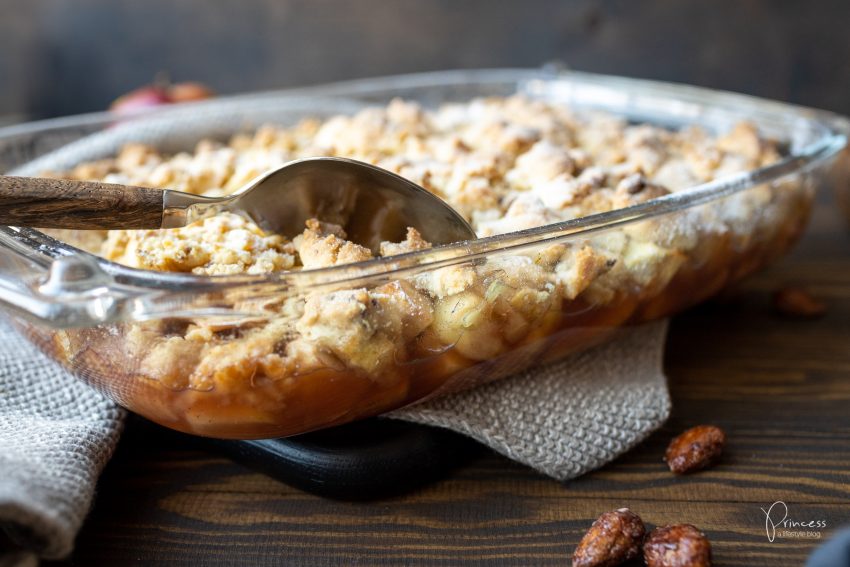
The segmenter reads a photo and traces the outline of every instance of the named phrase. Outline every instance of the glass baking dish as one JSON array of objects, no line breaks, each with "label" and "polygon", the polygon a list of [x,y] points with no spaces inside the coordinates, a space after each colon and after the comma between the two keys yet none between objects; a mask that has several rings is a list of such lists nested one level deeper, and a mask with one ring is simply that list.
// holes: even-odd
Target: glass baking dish
[{"label": "glass baking dish", "polygon": [[[447,102],[520,93],[568,105],[578,111],[603,110],[626,119],[676,128],[697,124],[714,133],[745,119],[783,147],[783,157],[776,163],[621,209],[546,226],[354,264],[298,272],[212,277],[131,269],[94,256],[30,228],[0,227],[0,301],[16,327],[50,356],[124,406],[160,424],[194,434],[226,438],[259,438],[291,435],[371,416],[513,374],[530,366],[555,360],[609,338],[617,328],[665,317],[708,298],[784,254],[804,229],[816,187],[828,181],[836,157],[845,146],[846,120],[828,113],[745,96],[678,85],[581,73],[536,69],[459,71],[405,75],[229,98],[161,110],[127,119],[99,113],[0,129],[0,171],[29,175],[111,155],[117,142],[141,141],[171,152],[194,146],[199,136],[221,138],[268,123],[289,125],[302,118],[345,113],[400,97],[431,107]],[[364,309],[387,309],[380,297],[402,297],[416,306],[390,328],[369,328],[364,319],[321,321],[328,332],[311,337],[318,362],[305,366],[291,363],[288,350],[301,339],[295,319],[307,303],[362,297]],[[197,354],[181,342],[187,327],[201,323],[212,330],[218,359],[205,375],[198,365],[181,364]],[[433,296],[421,291],[430,282],[456,276],[473,281],[460,292]],[[588,265],[583,259],[587,250],[615,257],[603,267]],[[182,345],[184,357],[156,358],[163,344]],[[253,330],[258,327],[283,329],[274,341]],[[579,288],[553,285],[558,276],[568,273]],[[226,364],[235,347],[255,350]]]}]

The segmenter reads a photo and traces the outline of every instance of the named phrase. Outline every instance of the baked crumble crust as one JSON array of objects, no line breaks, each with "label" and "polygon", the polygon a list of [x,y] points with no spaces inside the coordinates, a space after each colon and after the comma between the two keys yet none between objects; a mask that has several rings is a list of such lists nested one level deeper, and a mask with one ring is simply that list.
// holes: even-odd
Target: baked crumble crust
[{"label": "baked crumble crust", "polygon": [[[755,187],[712,206],[599,233],[565,243],[543,244],[524,252],[494,255],[478,265],[467,263],[430,270],[371,288],[320,290],[271,302],[267,319],[132,323],[124,326],[124,341],[137,374],[174,388],[245,396],[260,381],[276,383],[277,397],[264,405],[278,406],[319,372],[350,372],[379,384],[382,407],[396,406],[416,389],[409,366],[428,359],[428,372],[443,376],[516,349],[545,348],[545,338],[566,314],[598,309],[606,315],[597,325],[610,328],[632,316],[639,301],[651,301],[677,277],[729,255],[730,242],[742,249],[762,231],[768,234],[794,203],[766,187]],[[211,196],[231,194],[256,176],[291,160],[316,155],[346,156],[384,167],[416,182],[457,208],[481,237],[526,229],[633,205],[732,173],[752,170],[780,159],[777,147],[746,122],[718,136],[693,126],[676,132],[647,124],[632,124],[602,113],[576,114],[558,104],[516,96],[475,100],[428,110],[405,100],[324,121],[306,120],[290,128],[264,126],[252,134],[238,134],[225,144],[204,140],[192,151],[169,156],[141,144],[126,145],[115,158],[82,164],[57,176],[174,189]],[[180,229],[91,233],[58,232],[56,236],[119,263],[144,269],[218,275],[311,269],[369,260],[373,252],[348,240],[340,226],[313,219],[293,241],[264,232],[243,217],[225,213]],[[413,227],[402,242],[382,242],[377,256],[390,256],[431,247]],[[265,403],[251,397],[253,408]]]}]

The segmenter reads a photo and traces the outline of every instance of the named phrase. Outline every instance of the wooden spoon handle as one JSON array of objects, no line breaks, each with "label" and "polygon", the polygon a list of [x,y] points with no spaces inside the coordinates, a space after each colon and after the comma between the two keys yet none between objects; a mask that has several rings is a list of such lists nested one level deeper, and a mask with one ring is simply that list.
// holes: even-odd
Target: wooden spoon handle
[{"label": "wooden spoon handle", "polygon": [[0,176],[0,225],[47,228],[94,229],[127,229],[160,228],[162,223],[164,190],[95,182],[87,182],[61,179]]}]

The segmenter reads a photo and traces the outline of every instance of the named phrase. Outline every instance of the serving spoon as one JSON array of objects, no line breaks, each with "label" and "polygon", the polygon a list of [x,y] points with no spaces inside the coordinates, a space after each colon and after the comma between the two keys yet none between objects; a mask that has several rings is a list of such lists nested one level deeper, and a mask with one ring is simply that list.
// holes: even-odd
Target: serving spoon
[{"label": "serving spoon", "polygon": [[47,228],[94,229],[144,229],[177,228],[222,212],[231,212],[246,216],[267,232],[279,234],[291,239],[302,232],[308,219],[314,218],[342,225],[350,240],[377,252],[381,241],[404,241],[407,226],[416,228],[424,239],[436,245],[474,239],[476,235],[465,219],[441,199],[409,180],[376,166],[355,160],[335,157],[316,157],[292,161],[253,180],[233,195],[213,198],[183,192],[96,182],[46,178],[0,176],[0,225]]}]

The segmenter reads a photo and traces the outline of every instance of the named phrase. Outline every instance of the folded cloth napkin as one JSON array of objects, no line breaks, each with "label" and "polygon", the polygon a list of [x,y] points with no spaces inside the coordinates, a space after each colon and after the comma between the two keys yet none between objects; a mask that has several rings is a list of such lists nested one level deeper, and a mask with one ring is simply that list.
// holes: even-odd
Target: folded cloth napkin
[{"label": "folded cloth napkin", "polygon": [[28,564],[27,550],[49,559],[63,557],[71,551],[74,538],[90,506],[98,476],[111,455],[118,441],[124,420],[124,411],[95,391],[74,378],[21,337],[4,321],[0,320],[0,527],[16,549],[9,551],[4,559],[0,549],[0,565]]},{"label": "folded cloth napkin", "polygon": [[571,479],[602,466],[636,445],[667,420],[671,406],[662,364],[667,322],[662,321],[638,327],[625,329],[612,341],[554,363],[525,370],[509,378],[393,412],[390,417],[446,428],[471,437],[499,453],[561,481]]},{"label": "folded cloth napkin", "polygon": [[[497,382],[393,412],[390,417],[451,429],[472,437],[500,453],[560,480],[572,478],[605,464],[637,444],[666,420],[671,406],[661,365],[666,321],[623,331],[615,340],[551,365],[531,369]],[[117,444],[125,412],[54,364],[0,319],[0,525],[13,549],[0,550],[0,566],[34,564],[35,557],[60,558],[71,552],[74,538],[91,504],[97,478]]]}]

